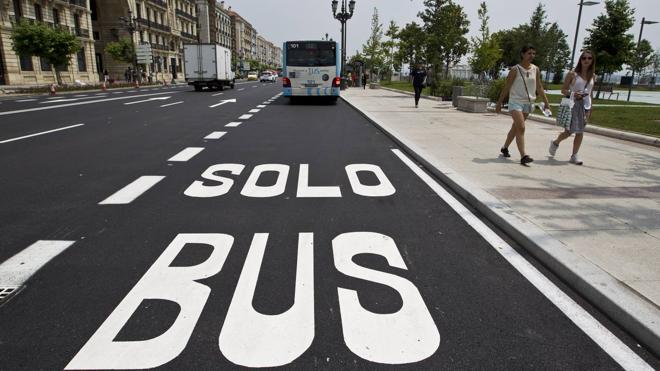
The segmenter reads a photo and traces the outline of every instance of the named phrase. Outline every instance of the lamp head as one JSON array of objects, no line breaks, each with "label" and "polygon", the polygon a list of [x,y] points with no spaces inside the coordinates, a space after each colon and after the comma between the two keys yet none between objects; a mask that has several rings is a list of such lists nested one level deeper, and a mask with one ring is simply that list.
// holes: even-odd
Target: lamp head
[{"label": "lamp head", "polygon": [[354,11],[356,1],[355,0],[351,0],[349,3],[349,11],[352,16]]},{"label": "lamp head", "polygon": [[332,8],[333,14],[336,14],[338,6],[338,0],[333,0],[332,3]]},{"label": "lamp head", "polygon": [[656,24],[660,22],[656,21],[652,21],[646,20],[642,23],[645,24]]},{"label": "lamp head", "polygon": [[579,5],[590,6],[599,4],[601,2],[595,1],[582,1],[581,4],[577,4]]}]

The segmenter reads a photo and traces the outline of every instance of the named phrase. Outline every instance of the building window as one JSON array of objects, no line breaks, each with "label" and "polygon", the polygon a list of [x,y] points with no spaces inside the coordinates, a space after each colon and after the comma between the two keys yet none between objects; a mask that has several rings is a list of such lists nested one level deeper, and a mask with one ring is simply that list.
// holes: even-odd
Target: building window
[{"label": "building window", "polygon": [[60,23],[60,17],[59,10],[55,8],[53,8],[53,22],[55,25],[59,25]]},{"label": "building window", "polygon": [[137,18],[142,18],[142,9],[141,4],[140,2],[136,2],[137,16]]},{"label": "building window", "polygon": [[81,33],[81,31],[80,14],[76,13],[75,15],[74,13],[74,26],[76,33],[76,35],[80,35]]},{"label": "building window", "polygon": [[50,63],[45,59],[42,56],[40,59],[41,70],[44,71],[52,71],[52,67]]},{"label": "building window", "polygon": [[78,71],[81,72],[87,72],[86,62],[85,53],[85,48],[81,48],[81,50],[77,53]]},{"label": "building window", "polygon": [[96,0],[90,0],[91,19],[93,21],[97,21],[98,19],[98,10],[96,2]]},{"label": "building window", "polygon": [[20,57],[19,55],[20,62],[20,66],[22,71],[34,71],[34,69],[32,61],[32,57],[30,56],[21,55]]},{"label": "building window", "polygon": [[38,4],[34,4],[35,18],[38,21],[43,21],[43,16],[41,6]]},{"label": "building window", "polygon": [[22,0],[13,0],[14,12],[16,21],[18,22],[22,16],[21,1]]}]

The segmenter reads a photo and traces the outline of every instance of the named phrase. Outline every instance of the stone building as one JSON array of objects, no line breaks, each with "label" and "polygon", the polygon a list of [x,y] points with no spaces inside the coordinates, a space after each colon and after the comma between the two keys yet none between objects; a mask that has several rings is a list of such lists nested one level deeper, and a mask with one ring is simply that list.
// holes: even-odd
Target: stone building
[{"label": "stone building", "polygon": [[42,22],[52,27],[58,27],[72,33],[78,37],[83,47],[77,55],[71,56],[71,61],[67,67],[58,69],[64,84],[73,84],[77,81],[85,83],[95,83],[99,81],[98,69],[95,60],[95,46],[92,37],[92,14],[87,0],[1,0],[0,5],[0,85],[27,85],[48,84],[56,82],[54,69],[43,59],[32,56],[20,56],[15,53],[12,48],[11,36],[14,24],[20,20],[25,20],[31,22]]},{"label": "stone building", "polygon": [[216,3],[215,16],[215,31],[214,36],[211,36],[212,42],[219,44],[225,47],[233,50],[232,43],[232,21],[228,9],[225,8],[225,2],[221,1]]},{"label": "stone building", "polygon": [[227,10],[231,18],[232,30],[232,51],[236,56],[238,60],[239,70],[242,73],[246,72],[252,67],[247,64],[249,60],[258,60],[257,49],[257,31],[250,23],[229,7]]},{"label": "stone building", "polygon": [[[96,52],[96,60],[100,71],[107,70],[111,78],[117,80],[123,80],[127,69],[132,66],[128,63],[114,60],[104,50],[108,43],[124,38],[131,38],[135,44],[150,44],[154,57],[152,63],[140,66],[148,78],[159,80],[183,79],[183,43],[189,43],[198,42],[197,15],[195,0],[119,0],[114,1],[98,0],[90,0]],[[129,16],[136,31],[131,35],[128,25]]]}]

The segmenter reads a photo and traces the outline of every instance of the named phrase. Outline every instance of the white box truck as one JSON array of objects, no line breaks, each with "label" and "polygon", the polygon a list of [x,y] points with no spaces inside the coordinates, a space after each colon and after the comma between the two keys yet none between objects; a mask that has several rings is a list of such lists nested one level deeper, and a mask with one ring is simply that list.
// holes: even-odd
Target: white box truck
[{"label": "white box truck", "polygon": [[185,78],[188,85],[193,85],[196,91],[201,91],[205,87],[222,90],[226,85],[234,89],[235,79],[235,75],[231,68],[232,59],[231,50],[216,44],[184,44],[184,56]]}]

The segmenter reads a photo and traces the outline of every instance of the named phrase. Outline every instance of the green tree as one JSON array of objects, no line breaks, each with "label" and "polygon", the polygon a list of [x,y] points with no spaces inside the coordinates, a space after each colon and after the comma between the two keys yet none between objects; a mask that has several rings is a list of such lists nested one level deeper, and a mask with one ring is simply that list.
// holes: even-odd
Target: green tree
[{"label": "green tree", "polygon": [[79,40],[73,35],[64,29],[58,28],[52,28],[41,22],[29,23],[25,21],[21,21],[13,27],[11,38],[13,45],[13,49],[17,54],[40,57],[47,61],[52,67],[55,73],[58,84],[62,84],[60,69],[61,66],[68,66],[72,55],[80,51],[82,46]]},{"label": "green tree", "polygon": [[570,65],[569,67],[571,51],[567,39],[567,35],[561,30],[555,21],[549,28],[545,36],[545,40],[547,51],[545,65],[547,73],[546,76],[547,81],[547,74],[553,72],[555,77],[559,76],[559,80],[562,77],[564,70],[571,67]]},{"label": "green tree", "polygon": [[[449,68],[460,60],[469,51],[469,42],[466,35],[469,31],[469,21],[467,16],[463,10],[462,6],[456,4],[451,0],[424,0],[425,10],[419,13],[419,17],[424,21],[424,30],[428,33],[427,54],[427,58],[434,66],[434,71],[438,71],[441,64],[444,64],[444,77],[447,78],[449,74]],[[435,75],[432,81],[438,81]]]},{"label": "green tree", "polygon": [[384,71],[386,75],[388,80],[391,80],[393,70],[400,71],[399,64],[398,66],[395,62],[396,49],[398,48],[397,37],[398,39],[399,28],[393,20],[391,20],[385,35],[388,39],[382,43],[383,47],[384,55]]},{"label": "green tree", "polygon": [[638,72],[641,72],[652,64],[655,56],[654,51],[649,41],[645,39],[642,39],[639,44],[634,50],[630,62],[628,63],[630,68]]},{"label": "green tree", "polygon": [[480,31],[480,37],[472,38],[472,55],[469,62],[473,72],[479,74],[480,77],[485,74],[489,75],[498,62],[502,55],[498,42],[496,38],[491,37],[488,25],[489,18],[485,1],[480,4],[480,8],[478,11],[478,16],[481,22]]},{"label": "green tree", "polygon": [[108,54],[114,59],[118,61],[127,63],[133,65],[136,59],[136,53],[135,46],[131,39],[127,38],[122,38],[115,42],[111,42],[107,44],[104,50]]},{"label": "green tree", "polygon": [[365,45],[363,45],[363,52],[365,59],[366,68],[370,70],[371,74],[370,79],[374,76],[380,76],[383,70],[384,62],[384,52],[382,42],[383,34],[382,25],[379,20],[378,9],[374,7],[371,25],[371,33]]},{"label": "green tree", "polygon": [[427,41],[426,35],[420,25],[414,22],[405,25],[398,34],[399,48],[395,56],[395,63],[401,64],[408,63],[411,70],[414,64],[426,62],[425,58],[426,39]]},{"label": "green tree", "polygon": [[605,0],[605,13],[598,16],[593,22],[592,26],[588,30],[588,35],[584,41],[585,48],[592,50],[597,55],[596,73],[601,76],[596,97],[599,97],[602,84],[606,74],[610,74],[615,72],[621,70],[623,65],[629,62],[635,47],[634,42],[633,35],[627,33],[634,23],[634,9],[631,8],[628,0]]}]

